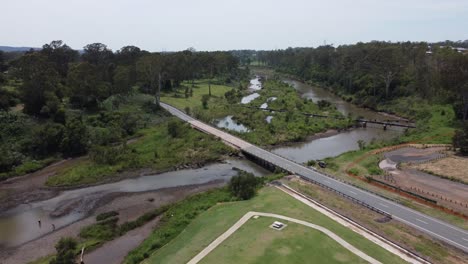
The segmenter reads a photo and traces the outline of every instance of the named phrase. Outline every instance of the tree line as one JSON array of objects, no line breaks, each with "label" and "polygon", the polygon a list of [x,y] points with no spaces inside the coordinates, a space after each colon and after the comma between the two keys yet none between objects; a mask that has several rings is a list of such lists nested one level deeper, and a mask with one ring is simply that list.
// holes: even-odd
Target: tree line
[{"label": "tree line", "polygon": [[[102,43],[94,43],[85,46],[81,54],[59,40],[43,45],[42,49],[38,51],[32,50],[6,64],[4,54],[0,53],[0,66],[4,73],[7,69],[9,76],[19,79],[22,83],[19,88],[19,98],[24,104],[24,112],[31,115],[48,117],[60,112],[64,98],[68,99],[72,107],[85,109],[96,107],[98,103],[115,94],[128,94],[134,85],[138,84],[143,92],[156,94],[161,90],[170,90],[175,87],[179,87],[182,81],[220,76],[228,80],[234,78],[239,61],[228,52],[200,52],[190,49],[181,52],[151,53],[134,46],[126,46],[115,52]],[[8,92],[2,91],[3,98],[1,108],[7,110],[11,104],[11,100],[7,100]],[[6,81],[5,73],[0,78],[0,85]]]},{"label": "tree line", "polygon": [[[198,52],[192,49],[179,52],[151,53],[134,46],[126,46],[115,52],[102,43],[93,43],[85,46],[82,51],[75,50],[59,40],[43,45],[41,50],[33,50],[23,53],[0,52],[0,148],[3,152],[0,156],[0,179],[29,172],[42,166],[39,161],[59,156],[65,157],[82,155],[91,150],[96,150],[94,154],[105,152],[116,144],[122,144],[126,137],[130,136],[147,123],[147,115],[153,116],[158,113],[159,91],[176,91],[186,81],[197,79],[216,79],[222,82],[230,82],[239,77],[238,59],[227,52]],[[144,94],[145,101],[134,101],[131,110],[121,109],[113,104],[125,103],[125,98]],[[22,112],[12,111],[11,106],[23,105]],[[154,97],[154,101],[150,102],[148,98]]]},{"label": "tree line", "polygon": [[376,109],[378,104],[388,102],[400,97],[413,96],[437,103],[452,103],[458,118],[464,120],[468,120],[468,55],[454,49],[449,45],[458,45],[465,46],[465,42],[460,43],[448,42],[433,44],[422,42],[403,42],[397,43],[373,41],[368,43],[360,43],[335,47],[328,45],[315,48],[289,48],[284,50],[266,51],[257,51],[256,56],[257,60],[263,64],[297,76],[305,80],[309,80],[323,84],[339,94],[348,95],[354,103]]}]

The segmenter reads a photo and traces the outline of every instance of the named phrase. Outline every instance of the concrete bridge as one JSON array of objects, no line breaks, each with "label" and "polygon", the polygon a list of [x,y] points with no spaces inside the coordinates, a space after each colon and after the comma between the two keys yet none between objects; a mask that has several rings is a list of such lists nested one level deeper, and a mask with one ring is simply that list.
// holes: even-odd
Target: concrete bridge
[{"label": "concrete bridge", "polygon": [[294,162],[258,147],[228,133],[213,127],[189,116],[183,112],[167,104],[161,103],[162,107],[175,116],[187,122],[194,128],[219,138],[226,143],[239,149],[248,156],[261,160],[266,167],[275,167],[299,176],[316,184],[339,193],[344,196],[385,214],[389,215],[393,218],[409,225],[433,237],[443,241],[468,253],[468,233],[467,231],[426,215],[367,191],[358,188],[325,175],[315,170]]}]

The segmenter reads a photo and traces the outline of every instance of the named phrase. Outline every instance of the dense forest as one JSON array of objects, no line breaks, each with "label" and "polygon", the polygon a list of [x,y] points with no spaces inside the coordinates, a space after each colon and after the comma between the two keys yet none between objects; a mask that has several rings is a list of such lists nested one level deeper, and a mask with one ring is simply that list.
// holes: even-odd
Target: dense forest
[{"label": "dense forest", "polygon": [[[468,120],[468,56],[463,48],[468,42],[445,42],[429,44],[424,42],[407,42],[395,43],[374,41],[369,43],[360,43],[335,47],[328,45],[315,48],[289,48],[284,50],[266,51],[259,51],[254,58],[259,63],[296,76],[304,80],[320,84],[354,103],[375,109],[379,109],[379,105],[389,103],[397,99],[406,97],[431,103],[452,104],[458,118],[464,120]],[[245,53],[251,54],[250,50]]]},{"label": "dense forest", "polygon": [[[115,52],[100,43],[87,44],[81,52],[74,50],[61,41],[53,41],[38,50],[33,50],[23,53],[0,52],[0,143],[0,179],[28,172],[42,166],[53,157],[57,158],[84,155],[94,146],[116,144],[135,133],[137,129],[148,124],[145,114],[158,112],[159,91],[173,91],[179,89],[183,81],[198,79],[215,79],[227,83],[235,82],[242,74],[238,67],[238,59],[227,52],[198,52],[192,49],[179,52],[151,53],[134,46],[126,46]],[[125,108],[118,107],[129,100],[146,99]],[[189,87],[185,87],[186,94]]]}]

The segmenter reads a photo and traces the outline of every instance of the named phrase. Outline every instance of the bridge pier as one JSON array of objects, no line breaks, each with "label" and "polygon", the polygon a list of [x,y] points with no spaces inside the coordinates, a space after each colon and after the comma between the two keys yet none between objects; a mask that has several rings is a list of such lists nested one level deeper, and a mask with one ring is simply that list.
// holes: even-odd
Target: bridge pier
[{"label": "bridge pier", "polygon": [[244,155],[246,158],[255,163],[272,172],[276,172],[280,171],[285,173],[289,173],[288,172],[280,167],[277,166],[256,156],[250,154],[250,153],[243,151],[241,151]]}]

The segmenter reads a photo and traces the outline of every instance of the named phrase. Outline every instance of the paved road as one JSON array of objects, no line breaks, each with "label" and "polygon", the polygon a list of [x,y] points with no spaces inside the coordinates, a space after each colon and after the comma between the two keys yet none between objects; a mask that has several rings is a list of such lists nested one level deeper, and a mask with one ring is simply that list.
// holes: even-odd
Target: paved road
[{"label": "paved road", "polygon": [[280,219],[299,224],[315,229],[325,234],[329,237],[334,240],[342,246],[363,259],[372,264],[382,264],[382,263],[356,248],[334,233],[327,229],[321,226],[313,224],[308,222],[285,216],[276,214],[259,212],[251,212],[253,211],[247,213],[230,228],[211,243],[204,249],[186,264],[196,264],[212,251],[236,231],[252,217],[255,216],[269,217],[277,219]]},{"label": "paved road", "polygon": [[405,223],[435,238],[439,239],[468,253],[468,232],[462,229],[426,215],[394,202],[342,182],[336,180],[304,166],[279,156],[256,146],[197,120],[187,115],[181,111],[167,104],[161,103],[161,105],[172,114],[191,124],[195,128],[220,138],[224,141],[239,148],[243,151],[262,159],[286,170],[293,174],[305,177],[336,190],[369,205],[389,214],[395,219]]}]

